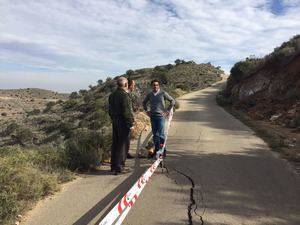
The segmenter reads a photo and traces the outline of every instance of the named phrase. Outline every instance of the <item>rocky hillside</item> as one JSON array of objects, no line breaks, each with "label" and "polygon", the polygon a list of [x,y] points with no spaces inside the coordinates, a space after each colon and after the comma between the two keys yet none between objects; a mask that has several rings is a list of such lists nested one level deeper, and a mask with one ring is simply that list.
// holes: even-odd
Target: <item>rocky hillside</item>
[{"label": "rocky hillside", "polygon": [[276,124],[289,128],[300,129],[300,35],[297,35],[289,41],[284,43],[279,47],[274,49],[272,53],[262,58],[256,58],[252,57],[240,62],[236,63],[232,69],[227,85],[225,93],[227,97],[230,97],[235,106],[247,112],[252,118],[257,119],[271,121]]}]

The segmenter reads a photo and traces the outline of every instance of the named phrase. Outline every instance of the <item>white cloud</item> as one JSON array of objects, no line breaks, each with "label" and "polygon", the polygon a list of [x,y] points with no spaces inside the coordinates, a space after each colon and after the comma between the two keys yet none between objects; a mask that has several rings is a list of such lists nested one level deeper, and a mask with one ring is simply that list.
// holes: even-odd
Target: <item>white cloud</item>
[{"label": "white cloud", "polygon": [[[264,55],[294,35],[300,32],[300,5],[298,0],[284,0],[282,4],[286,6],[283,14],[275,15],[270,11],[270,0],[208,0],[204,1],[196,0],[107,0],[87,0],[83,1],[67,0],[37,1],[5,0],[0,2],[0,13],[2,17],[0,23],[0,66],[10,64],[1,70],[0,79],[5,80],[8,73],[19,77],[19,83],[27,83],[34,78],[38,80],[36,75],[42,68],[45,75],[48,71],[47,79],[56,74],[66,74],[64,79],[55,79],[49,83],[49,88],[55,89],[60,81],[75,89],[79,88],[77,80],[81,81],[82,87],[86,87],[91,80],[95,81],[108,75],[116,75],[130,69],[152,66],[171,62],[178,58],[190,59],[200,62],[210,61],[219,64],[228,70],[233,62],[254,54],[260,56]],[[0,82],[0,88],[4,88],[9,82]],[[22,69],[26,67],[26,74]]]}]

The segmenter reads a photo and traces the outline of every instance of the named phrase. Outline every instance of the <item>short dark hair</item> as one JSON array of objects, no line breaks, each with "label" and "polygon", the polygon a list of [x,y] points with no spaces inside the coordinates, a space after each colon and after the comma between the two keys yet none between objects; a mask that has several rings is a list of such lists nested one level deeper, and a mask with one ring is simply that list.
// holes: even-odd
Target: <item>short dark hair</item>
[{"label": "short dark hair", "polygon": [[156,82],[160,84],[160,81],[156,79],[155,79],[151,81],[151,85]]}]

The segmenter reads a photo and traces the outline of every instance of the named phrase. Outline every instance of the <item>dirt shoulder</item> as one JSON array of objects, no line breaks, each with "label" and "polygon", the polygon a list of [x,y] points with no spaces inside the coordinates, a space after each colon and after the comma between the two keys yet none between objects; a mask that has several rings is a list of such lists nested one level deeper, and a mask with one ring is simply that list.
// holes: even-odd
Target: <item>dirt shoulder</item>
[{"label": "dirt shoulder", "polygon": [[297,173],[300,174],[300,132],[296,129],[287,128],[274,123],[271,121],[267,121],[255,119],[250,117],[247,113],[237,109],[231,105],[224,104],[224,101],[220,100],[220,95],[218,95],[217,100],[218,104],[224,108],[224,109],[242,122],[249,127],[261,138],[269,145],[270,149],[274,151],[279,153],[281,157],[288,160],[294,168]]}]

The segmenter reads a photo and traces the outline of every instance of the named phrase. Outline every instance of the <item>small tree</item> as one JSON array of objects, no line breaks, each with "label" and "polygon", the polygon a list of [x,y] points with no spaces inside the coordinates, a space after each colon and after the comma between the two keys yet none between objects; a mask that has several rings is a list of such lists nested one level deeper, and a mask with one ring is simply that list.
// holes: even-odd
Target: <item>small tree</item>
[{"label": "small tree", "polygon": [[177,65],[181,64],[181,60],[180,59],[176,59],[175,62],[176,66]]},{"label": "small tree", "polygon": [[185,61],[180,59],[176,59],[175,62],[176,65],[183,64],[185,63]]},{"label": "small tree", "polygon": [[75,99],[79,97],[78,93],[76,92],[72,92],[69,97],[71,99]]},{"label": "small tree", "polygon": [[130,69],[131,70],[128,70],[126,71],[126,75],[130,78],[134,73],[134,71]]},{"label": "small tree", "polygon": [[87,90],[82,89],[80,90],[79,91],[79,92],[82,96],[86,94],[87,92]]},{"label": "small tree", "polygon": [[34,135],[30,129],[25,127],[19,127],[16,131],[15,135],[12,135],[12,139],[13,139],[15,144],[19,144],[23,146],[28,145],[26,144],[31,144],[33,140],[34,136]]},{"label": "small tree", "polygon": [[103,85],[103,80],[101,79],[98,80],[98,84],[99,86]]}]

